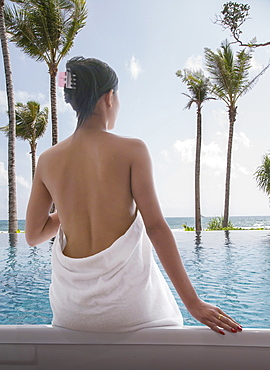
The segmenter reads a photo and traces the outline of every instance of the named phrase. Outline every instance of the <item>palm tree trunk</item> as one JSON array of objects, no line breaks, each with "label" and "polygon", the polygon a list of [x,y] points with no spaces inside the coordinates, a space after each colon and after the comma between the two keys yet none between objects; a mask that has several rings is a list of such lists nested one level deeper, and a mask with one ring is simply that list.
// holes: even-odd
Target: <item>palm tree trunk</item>
[{"label": "palm tree trunk", "polygon": [[51,106],[51,110],[52,130],[52,145],[54,145],[58,143],[58,132],[57,111],[57,104],[56,83],[56,79],[57,71],[58,69],[56,64],[53,64],[49,66],[50,80],[50,90]]},{"label": "palm tree trunk", "polygon": [[[52,129],[52,146],[56,145],[58,142],[58,132],[57,111],[57,104],[56,83],[56,77],[58,69],[56,64],[52,63],[49,67],[50,75],[50,85],[51,105],[51,109]],[[55,205],[53,204],[50,211],[52,214],[55,210]]]},{"label": "palm tree trunk", "polygon": [[31,154],[32,168],[32,181],[33,183],[35,173],[36,165],[36,148],[37,144],[34,142],[35,143],[30,143],[31,150]]},{"label": "palm tree trunk", "polygon": [[195,165],[195,229],[196,233],[200,233],[202,229],[201,226],[201,216],[200,195],[200,168],[201,146],[201,142],[202,138],[201,131],[201,108],[202,107],[198,106],[197,113],[197,125],[196,144]]},{"label": "palm tree trunk", "polygon": [[14,97],[13,88],[11,66],[9,54],[9,50],[6,35],[5,23],[4,16],[4,0],[0,0],[0,34],[3,57],[5,73],[7,94],[8,106],[9,125],[8,142],[8,207],[9,229],[9,233],[15,233],[18,228],[17,215],[16,186],[16,180],[15,157],[16,126]]},{"label": "palm tree trunk", "polygon": [[233,137],[234,129],[234,125],[236,118],[236,112],[237,108],[233,106],[229,106],[229,120],[230,124],[229,129],[228,143],[227,152],[227,163],[226,174],[225,191],[225,195],[224,212],[223,225],[222,223],[223,228],[227,228],[228,226],[229,216],[229,212],[230,190],[230,183],[231,169],[232,153]]}]

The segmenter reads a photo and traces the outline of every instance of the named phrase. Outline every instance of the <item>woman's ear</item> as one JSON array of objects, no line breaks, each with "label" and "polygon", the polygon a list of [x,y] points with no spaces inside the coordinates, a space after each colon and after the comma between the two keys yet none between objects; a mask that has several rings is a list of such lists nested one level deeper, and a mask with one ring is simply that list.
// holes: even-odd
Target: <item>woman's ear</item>
[{"label": "woman's ear", "polygon": [[106,92],[105,98],[106,104],[110,107],[112,107],[113,99],[113,95],[114,91],[112,88],[107,94]]}]

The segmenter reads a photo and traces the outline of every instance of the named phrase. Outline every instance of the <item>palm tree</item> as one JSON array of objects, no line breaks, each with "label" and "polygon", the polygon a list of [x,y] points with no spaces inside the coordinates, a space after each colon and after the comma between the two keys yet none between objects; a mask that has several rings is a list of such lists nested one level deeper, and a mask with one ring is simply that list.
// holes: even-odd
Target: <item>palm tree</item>
[{"label": "palm tree", "polygon": [[266,70],[269,66],[269,64],[257,75],[253,79],[249,81],[249,70],[251,66],[251,52],[244,49],[234,55],[230,45],[227,40],[221,44],[221,49],[218,49],[216,54],[208,48],[205,48],[206,65],[214,84],[213,89],[213,94],[219,99],[223,100],[228,108],[229,120],[229,130],[227,152],[227,165],[226,170],[225,193],[224,216],[223,223],[223,227],[228,227],[229,211],[230,185],[231,166],[234,125],[236,120],[237,108],[237,100],[252,88],[259,78]]},{"label": "palm tree", "polygon": [[[34,101],[29,101],[25,104],[21,103],[17,103],[15,107],[16,111],[16,137],[29,142],[31,151],[30,152],[32,160],[32,181],[35,173],[36,163],[36,149],[37,145],[36,140],[44,135],[47,126],[48,120],[48,108],[46,107],[40,112],[40,104]],[[8,130],[8,126],[0,127],[0,130],[7,132]]]},{"label": "palm tree", "polygon": [[257,182],[259,188],[265,192],[269,197],[270,199],[270,155],[267,155],[267,154],[263,156],[262,164],[258,167],[254,175]]},{"label": "palm tree", "polygon": [[18,0],[10,0],[17,5],[13,5],[13,7],[6,7],[5,12],[5,17],[7,29],[11,36],[11,40],[29,56],[37,61],[45,61],[48,67],[50,76],[51,114],[52,126],[52,145],[55,145],[58,141],[57,107],[56,92],[56,77],[58,70],[58,66],[62,58],[67,55],[74,43],[74,40],[78,32],[82,29],[85,24],[87,15],[86,0],[30,0],[26,1]]},{"label": "palm tree", "polygon": [[9,233],[15,233],[18,228],[17,215],[16,185],[15,153],[15,115],[14,98],[12,76],[10,59],[6,33],[5,21],[4,14],[4,0],[0,0],[0,35],[4,66],[5,71],[6,85],[7,96],[8,106],[9,128],[8,137],[8,207],[9,229]]},{"label": "palm tree", "polygon": [[196,143],[195,166],[195,232],[200,233],[202,229],[201,226],[201,216],[200,193],[200,168],[201,146],[202,137],[201,130],[202,120],[201,111],[203,102],[212,99],[214,99],[208,95],[212,92],[211,91],[210,79],[205,77],[202,70],[192,71],[188,69],[184,69],[182,74],[180,70],[176,72],[176,75],[181,78],[184,83],[186,83],[189,93],[190,94],[182,93],[189,98],[189,100],[185,108],[190,109],[194,102],[197,108],[197,122]]}]

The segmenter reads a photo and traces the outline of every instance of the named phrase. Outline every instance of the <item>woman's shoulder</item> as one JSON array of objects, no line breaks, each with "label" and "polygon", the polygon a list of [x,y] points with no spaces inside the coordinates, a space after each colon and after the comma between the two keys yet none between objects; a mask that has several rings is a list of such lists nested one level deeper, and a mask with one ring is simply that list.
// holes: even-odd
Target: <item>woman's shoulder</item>
[{"label": "woman's shoulder", "polygon": [[60,152],[64,149],[67,143],[68,139],[66,139],[51,147],[47,149],[40,154],[38,162],[39,162],[39,164],[50,161],[50,162],[59,156]]},{"label": "woman's shoulder", "polygon": [[112,134],[112,140],[114,140],[118,145],[130,147],[128,148],[131,149],[133,148],[137,150],[139,149],[143,150],[147,149],[147,147],[144,141],[138,138],[128,137],[116,135]]}]

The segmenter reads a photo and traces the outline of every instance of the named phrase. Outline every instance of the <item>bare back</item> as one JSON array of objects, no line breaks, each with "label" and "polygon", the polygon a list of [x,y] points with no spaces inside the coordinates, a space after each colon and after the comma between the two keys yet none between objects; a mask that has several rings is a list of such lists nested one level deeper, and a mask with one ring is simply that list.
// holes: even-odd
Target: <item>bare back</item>
[{"label": "bare back", "polygon": [[67,238],[67,245],[64,251],[65,255],[76,258],[86,257],[97,253],[107,248],[129,228],[136,216],[136,208],[131,189],[131,177],[132,149],[136,140],[124,138],[103,131],[87,130],[78,130],[69,138],[44,153],[41,162],[42,181],[48,190],[56,206],[60,222]]}]

